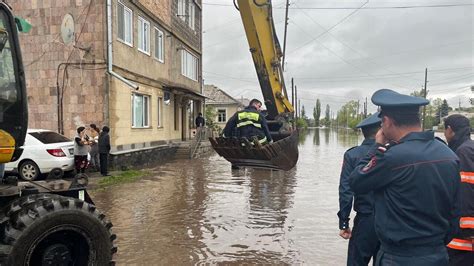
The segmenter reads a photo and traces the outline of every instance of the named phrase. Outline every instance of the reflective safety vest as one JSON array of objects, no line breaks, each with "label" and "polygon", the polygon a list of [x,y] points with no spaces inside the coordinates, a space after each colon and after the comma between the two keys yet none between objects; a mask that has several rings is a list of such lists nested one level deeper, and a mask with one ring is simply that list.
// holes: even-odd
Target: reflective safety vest
[{"label": "reflective safety vest", "polygon": [[244,111],[238,113],[238,117],[237,128],[241,128],[242,127],[251,125],[257,128],[262,128],[259,118],[260,118],[260,114],[255,112],[250,112]]},{"label": "reflective safety vest", "polygon": [[467,251],[474,251],[473,248],[473,240],[469,240],[454,238],[448,245],[448,247],[453,249]]},{"label": "reflective safety vest", "polygon": [[[474,251],[473,246],[473,240],[467,239],[454,238],[447,246],[450,248],[458,250],[469,251]],[[465,216],[460,218],[460,228],[463,229],[474,229],[474,217],[465,217]],[[461,179],[461,183],[466,183],[472,185],[474,184],[474,172],[462,172],[464,171],[460,172]]]}]

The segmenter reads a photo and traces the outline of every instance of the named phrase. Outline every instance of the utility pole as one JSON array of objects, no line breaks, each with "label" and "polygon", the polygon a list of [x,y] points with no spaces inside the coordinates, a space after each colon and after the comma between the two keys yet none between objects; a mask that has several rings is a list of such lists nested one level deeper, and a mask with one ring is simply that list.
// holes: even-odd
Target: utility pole
[{"label": "utility pole", "polygon": [[285,67],[285,63],[286,45],[287,35],[288,17],[289,5],[289,0],[287,0],[286,3],[285,23],[284,34],[283,54],[282,63],[282,69],[284,72]]},{"label": "utility pole", "polygon": [[364,119],[367,118],[367,114],[368,116],[367,111],[368,105],[367,101],[367,97],[365,98],[364,111]]},{"label": "utility pole", "polygon": [[[425,68],[425,80],[424,85],[423,96],[426,100],[427,94],[427,68]],[[426,109],[426,106],[427,105],[423,106],[423,112],[422,127],[423,132],[425,128]]]},{"label": "utility pole", "polygon": [[460,113],[461,109],[461,100],[459,97],[459,108],[458,110]]},{"label": "utility pole", "polygon": [[301,103],[299,99],[298,102],[298,117],[301,117],[301,107],[300,109]]},{"label": "utility pole", "polygon": [[291,78],[291,82],[292,94],[292,104],[293,108],[295,105],[295,101],[294,101],[295,99],[295,95],[294,84],[294,80],[295,79]]},{"label": "utility pole", "polygon": [[297,119],[299,115],[298,110],[298,106],[299,108],[298,103],[297,99],[298,101],[297,91],[297,87],[295,84],[295,102],[294,100],[295,105],[296,119]]}]

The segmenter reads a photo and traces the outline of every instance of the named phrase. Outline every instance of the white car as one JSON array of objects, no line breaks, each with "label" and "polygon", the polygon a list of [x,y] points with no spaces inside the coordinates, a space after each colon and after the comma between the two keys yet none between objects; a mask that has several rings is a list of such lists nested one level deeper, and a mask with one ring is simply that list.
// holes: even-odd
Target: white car
[{"label": "white car", "polygon": [[8,163],[5,166],[5,171],[18,173],[23,180],[35,180],[42,174],[46,174],[59,167],[64,172],[74,170],[74,145],[73,141],[66,137],[53,131],[38,129],[29,129],[26,136],[25,143],[23,147],[23,153],[17,161]]}]

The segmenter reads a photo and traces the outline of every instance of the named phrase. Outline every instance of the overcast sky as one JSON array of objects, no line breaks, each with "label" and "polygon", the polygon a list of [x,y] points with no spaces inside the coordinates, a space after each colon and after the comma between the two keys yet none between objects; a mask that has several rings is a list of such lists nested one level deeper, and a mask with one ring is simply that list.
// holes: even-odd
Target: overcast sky
[{"label": "overcast sky", "polygon": [[[370,112],[376,108],[370,103],[370,97],[374,91],[383,88],[389,88],[406,94],[421,88],[424,83],[424,71],[428,67],[428,98],[446,98],[451,106],[458,106],[460,100],[463,107],[469,106],[468,97],[474,97],[469,86],[474,83],[474,5],[474,1],[466,0],[421,0],[399,1],[373,0],[369,1],[309,0],[290,0],[290,5],[285,73],[287,88],[290,88],[290,81],[292,76],[298,88],[300,100],[310,115],[318,97],[322,102],[323,113],[325,104],[330,104],[332,110],[338,110],[343,103],[352,100],[360,100],[361,104],[368,97]],[[261,93],[239,12],[234,7],[231,0],[203,0],[203,73],[206,84],[214,84],[235,97],[258,98],[263,99]],[[286,0],[273,0],[274,19],[280,41],[283,47],[284,20]],[[405,6],[426,6],[428,5],[466,5],[450,7],[389,8]]]}]

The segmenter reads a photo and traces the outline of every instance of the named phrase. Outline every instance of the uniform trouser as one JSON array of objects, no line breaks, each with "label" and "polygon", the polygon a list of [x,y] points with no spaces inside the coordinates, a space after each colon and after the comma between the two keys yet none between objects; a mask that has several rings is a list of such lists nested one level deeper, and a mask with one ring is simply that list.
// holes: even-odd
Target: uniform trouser
[{"label": "uniform trouser", "polygon": [[449,265],[452,266],[470,266],[474,265],[474,252],[470,251],[455,250],[455,249],[448,248],[449,261]]},{"label": "uniform trouser", "polygon": [[100,162],[100,171],[102,175],[107,175],[108,173],[108,153],[101,153],[99,154]]},{"label": "uniform trouser", "polygon": [[427,255],[419,255],[421,256],[414,255],[408,256],[410,255],[403,256],[392,254],[384,251],[380,249],[377,255],[377,259],[376,266],[412,266],[447,266],[449,260],[447,251],[445,247],[441,247],[434,252]]},{"label": "uniform trouser", "polygon": [[375,259],[380,245],[376,233],[375,234],[374,215],[372,214],[362,214],[358,213],[354,220],[354,224],[351,237],[349,241],[348,255],[347,266],[355,266],[368,265],[372,257],[375,265]]}]

